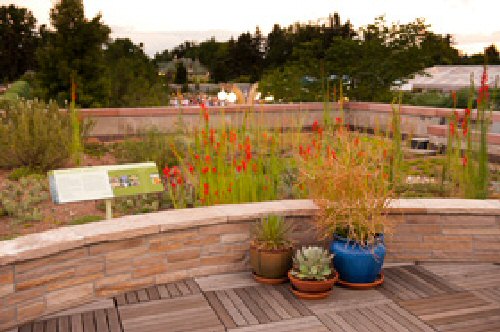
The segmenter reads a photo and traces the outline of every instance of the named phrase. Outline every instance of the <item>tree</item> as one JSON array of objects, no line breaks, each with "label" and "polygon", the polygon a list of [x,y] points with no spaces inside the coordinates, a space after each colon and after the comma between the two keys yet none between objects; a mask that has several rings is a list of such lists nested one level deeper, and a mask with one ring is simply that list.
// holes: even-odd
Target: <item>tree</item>
[{"label": "tree", "polygon": [[69,99],[70,85],[72,77],[77,85],[77,103],[83,107],[94,107],[105,106],[109,93],[109,83],[105,74],[106,68],[104,63],[103,48],[109,37],[110,28],[102,23],[100,14],[90,20],[84,18],[84,9],[82,0],[61,0],[51,9],[50,16],[52,25],[55,31],[46,31],[42,47],[38,48],[37,55],[39,66],[37,77],[45,93],[45,99],[56,99],[60,104]]},{"label": "tree", "polygon": [[176,62],[176,71],[175,76],[174,83],[179,84],[183,84],[187,83],[187,71],[183,63],[182,62],[178,62],[177,64]]},{"label": "tree", "polygon": [[0,7],[0,34],[1,38],[0,49],[0,80],[5,80],[10,81],[15,79],[22,75],[28,69],[35,69],[34,53],[37,45],[37,37],[35,28],[36,20],[31,12],[25,8],[20,8],[12,5]]},{"label": "tree", "polygon": [[144,52],[141,45],[136,45],[128,38],[126,39],[117,39],[109,43],[104,53],[105,62],[110,85],[109,96],[107,104],[112,107],[160,106],[166,104],[168,98],[167,87],[163,85],[157,72],[154,61],[150,60]]}]

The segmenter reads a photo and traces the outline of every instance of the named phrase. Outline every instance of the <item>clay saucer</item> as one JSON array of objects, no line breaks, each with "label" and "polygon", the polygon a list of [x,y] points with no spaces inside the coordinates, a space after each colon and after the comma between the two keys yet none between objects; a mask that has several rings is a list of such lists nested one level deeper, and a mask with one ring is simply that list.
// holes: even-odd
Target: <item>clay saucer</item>
[{"label": "clay saucer", "polygon": [[318,300],[323,299],[329,296],[332,291],[332,289],[329,290],[325,292],[318,292],[314,293],[302,292],[298,290],[290,284],[290,288],[293,294],[299,298],[305,300]]},{"label": "clay saucer", "polygon": [[287,277],[279,278],[265,278],[257,275],[253,272],[252,272],[254,279],[258,282],[264,284],[275,285],[284,283],[288,281],[288,279]]},{"label": "clay saucer", "polygon": [[341,286],[353,289],[370,289],[381,285],[384,281],[384,276],[382,271],[379,276],[374,282],[370,283],[351,283],[338,279],[337,284]]}]

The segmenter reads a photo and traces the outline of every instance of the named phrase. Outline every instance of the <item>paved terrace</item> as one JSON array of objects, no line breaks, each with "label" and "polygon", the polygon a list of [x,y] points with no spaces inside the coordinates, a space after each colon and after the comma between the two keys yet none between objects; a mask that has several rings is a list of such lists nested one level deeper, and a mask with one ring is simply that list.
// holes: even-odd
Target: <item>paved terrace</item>
[{"label": "paved terrace", "polygon": [[328,299],[317,301],[302,301],[295,298],[290,291],[288,284],[273,286],[256,284],[248,272],[216,275],[157,285],[123,294],[59,313],[27,324],[13,331],[28,332],[99,332],[210,331],[270,331],[274,332],[311,331],[475,331],[500,331],[500,266],[495,264],[428,263],[419,265],[407,264],[391,264],[384,269],[385,283],[380,288],[369,290],[353,290],[336,287]]}]

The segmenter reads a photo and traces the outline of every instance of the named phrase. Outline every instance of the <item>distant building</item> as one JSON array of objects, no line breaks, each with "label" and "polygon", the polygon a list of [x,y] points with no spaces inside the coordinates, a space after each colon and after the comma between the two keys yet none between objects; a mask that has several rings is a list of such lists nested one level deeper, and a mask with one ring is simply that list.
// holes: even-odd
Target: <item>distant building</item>
[{"label": "distant building", "polygon": [[[425,74],[423,75],[417,75],[412,79],[398,88],[399,90],[420,92],[427,91],[439,91],[443,92],[456,91],[465,88],[469,88],[471,84],[471,75],[472,75],[476,89],[480,86],[483,70],[483,66],[477,65],[444,65],[442,66],[435,66],[424,70]],[[494,87],[497,81],[500,85],[500,65],[489,65],[487,69],[489,86]]]},{"label": "distant building", "polygon": [[176,67],[178,63],[182,63],[187,71],[188,78],[188,82],[195,83],[203,83],[208,82],[210,78],[210,74],[207,68],[203,65],[202,65],[198,59],[193,60],[190,58],[178,58],[168,62],[160,62],[158,65],[158,71],[159,75],[164,75],[174,78],[176,71]]}]

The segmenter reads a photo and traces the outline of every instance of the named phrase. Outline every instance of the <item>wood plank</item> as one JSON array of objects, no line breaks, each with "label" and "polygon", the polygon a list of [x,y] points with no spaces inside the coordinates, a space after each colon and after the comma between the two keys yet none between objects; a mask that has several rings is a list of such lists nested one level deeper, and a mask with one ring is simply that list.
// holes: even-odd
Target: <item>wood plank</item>
[{"label": "wood plank", "polygon": [[423,332],[431,331],[435,331],[431,327],[420,320],[415,316],[411,314],[394,303],[378,307],[394,319],[399,322],[406,327],[411,331],[425,331]]},{"label": "wood plank", "polygon": [[234,273],[217,275],[213,275],[205,277],[195,278],[196,282],[203,291],[211,291],[222,290],[230,288],[241,288],[245,287],[258,286],[259,284],[255,281],[251,272],[241,272],[239,273]]},{"label": "wood plank", "polygon": [[160,299],[160,295],[157,286],[151,286],[146,289],[148,296],[150,300],[158,300]]},{"label": "wood plank", "polygon": [[167,299],[171,297],[167,288],[165,285],[160,285],[158,286],[157,286],[161,299]]},{"label": "wood plank", "polygon": [[63,316],[58,318],[58,332],[70,332],[70,322],[69,320],[70,316]]},{"label": "wood plank", "polygon": [[99,332],[109,332],[108,327],[106,313],[104,309],[99,309],[94,312],[95,316],[96,330]]},{"label": "wood plank", "polygon": [[127,300],[126,299],[125,294],[120,294],[115,297],[116,304],[119,305],[125,305],[127,304]]},{"label": "wood plank", "polygon": [[372,312],[374,316],[383,321],[385,326],[385,330],[389,331],[406,332],[412,332],[406,327],[389,315],[387,314],[377,306],[372,306],[374,307],[369,307],[368,310]]},{"label": "wood plank", "polygon": [[215,312],[226,328],[233,328],[237,326],[236,324],[224,307],[218,298],[213,291],[209,291],[204,293],[204,294],[208,301],[210,305]]},{"label": "wood plank", "polygon": [[33,332],[43,332],[45,328],[46,322],[42,321],[38,321],[33,324]]},{"label": "wood plank", "polygon": [[[17,330],[20,332],[32,332],[33,326],[33,325],[31,322],[30,324],[26,324],[22,326]],[[43,326],[42,328],[42,332],[43,332]]]},{"label": "wood plank", "polygon": [[373,330],[369,327],[371,326],[367,326],[356,316],[355,311],[350,310],[346,311],[340,311],[336,314],[343,318],[344,321],[346,321],[356,329],[356,331],[363,332],[370,332]]},{"label": "wood plank", "polygon": [[249,287],[244,289],[247,294],[253,299],[268,317],[269,317],[270,321],[278,321],[282,319],[269,304],[267,301],[262,298],[258,292],[257,293],[256,287]]},{"label": "wood plank", "polygon": [[113,308],[111,309],[106,309],[106,313],[108,318],[109,331],[112,332],[120,332],[122,331],[121,326],[118,315],[117,308]]},{"label": "wood plank", "polygon": [[53,318],[54,319],[47,320],[46,323],[45,331],[48,332],[57,332],[57,319]]},{"label": "wood plank", "polygon": [[258,325],[254,325],[235,329],[227,330],[233,332],[276,332],[301,332],[305,331],[324,332],[329,332],[325,325],[322,324],[317,317],[313,316],[309,316],[307,317],[303,317],[287,320]]},{"label": "wood plank", "polygon": [[239,326],[243,326],[247,325],[247,322],[239,311],[235,306],[223,289],[220,291],[216,291],[215,294],[224,307],[231,317],[238,327]]},{"label": "wood plank", "polygon": [[403,279],[395,273],[385,273],[384,276],[385,280],[387,283],[386,287],[394,287],[398,288],[397,296],[401,299],[415,299],[422,298],[427,296],[427,294],[415,288],[413,284],[409,281]]},{"label": "wood plank", "polygon": [[271,322],[271,321],[258,305],[251,297],[247,294],[243,288],[238,288],[240,289],[234,289],[235,292],[238,296],[248,308],[252,314],[258,321],[258,323],[263,324]]},{"label": "wood plank", "polygon": [[261,287],[256,287],[254,288],[259,294],[273,309],[280,317],[282,319],[289,319],[293,317],[285,310],[285,309],[281,307],[280,303],[270,294],[267,291],[263,286],[259,286]]},{"label": "wood plank", "polygon": [[176,285],[180,292],[182,296],[192,295],[191,291],[186,284],[182,281],[181,282],[177,282]]},{"label": "wood plank", "polygon": [[188,286],[191,291],[192,294],[196,294],[201,292],[199,285],[192,279],[189,279],[185,280],[186,285]]},{"label": "wood plank", "polygon": [[169,283],[171,284],[167,284],[166,286],[169,292],[171,297],[177,297],[181,295],[181,294],[179,290],[175,284],[176,283]]},{"label": "wood plank", "polygon": [[236,307],[244,317],[248,324],[252,325],[257,324],[258,324],[258,322],[257,318],[253,315],[249,309],[243,302],[239,296],[235,293],[234,289],[227,289],[225,291],[228,296]]},{"label": "wood plank", "polygon": [[141,302],[145,302],[149,301],[149,298],[147,293],[145,289],[142,289],[137,291],[137,297],[140,303]]},{"label": "wood plank", "polygon": [[324,314],[319,314],[318,317],[323,324],[326,325],[331,331],[354,332],[358,332],[340,316],[338,314],[330,313],[322,313]]},{"label": "wood plank", "polygon": [[460,290],[459,288],[443,279],[443,278],[436,275],[432,273],[423,267],[415,265],[405,266],[404,269],[418,275],[421,278],[425,280],[429,283],[439,288],[445,292],[454,292]]},{"label": "wood plank", "polygon": [[265,285],[264,287],[266,291],[270,293],[283,308],[294,318],[301,317],[301,314],[285,299],[281,293],[276,290],[273,286],[269,285]]},{"label": "wood plank", "polygon": [[87,312],[82,314],[83,318],[83,324],[84,332],[97,332],[96,329],[95,325],[93,312]]},{"label": "wood plank", "polygon": [[83,322],[82,315],[80,314],[75,314],[71,316],[71,331],[74,332],[83,332]]},{"label": "wood plank", "polygon": [[135,291],[130,291],[132,292],[128,292],[125,294],[127,301],[128,304],[134,304],[139,302],[137,294]]},{"label": "wood plank", "polygon": [[287,285],[280,285],[276,287],[276,288],[291,305],[298,311],[300,315],[305,316],[312,315],[312,312],[304,305],[293,295],[291,293]]}]

